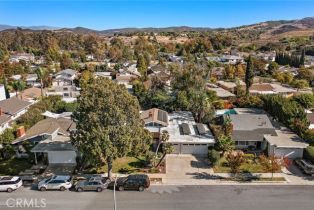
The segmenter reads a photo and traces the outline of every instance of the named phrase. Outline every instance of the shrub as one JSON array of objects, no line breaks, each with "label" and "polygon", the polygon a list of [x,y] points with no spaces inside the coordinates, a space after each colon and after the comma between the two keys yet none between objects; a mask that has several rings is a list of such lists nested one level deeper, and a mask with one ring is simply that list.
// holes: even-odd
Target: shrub
[{"label": "shrub", "polygon": [[314,162],[314,146],[311,146],[307,147],[304,151],[304,158],[310,160],[313,164]]},{"label": "shrub", "polygon": [[212,164],[215,165],[218,161],[220,158],[220,154],[217,150],[213,149],[210,149],[208,152],[208,157]]}]

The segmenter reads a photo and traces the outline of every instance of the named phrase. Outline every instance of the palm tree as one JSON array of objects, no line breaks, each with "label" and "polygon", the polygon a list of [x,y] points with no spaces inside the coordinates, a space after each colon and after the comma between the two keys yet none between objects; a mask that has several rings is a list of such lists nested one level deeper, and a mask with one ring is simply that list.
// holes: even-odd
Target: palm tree
[{"label": "palm tree", "polygon": [[41,67],[37,69],[36,68],[36,73],[39,80],[40,78],[41,88],[41,95],[43,98],[43,89],[44,87],[43,80],[45,77],[47,73],[47,69],[45,68],[41,68]]},{"label": "palm tree", "polygon": [[157,148],[155,154],[155,158],[157,158],[158,151],[161,144],[161,143],[166,142],[169,140],[169,135],[168,131],[164,130],[163,132],[162,130],[162,134],[157,146]]},{"label": "palm tree", "polygon": [[23,91],[24,90],[26,86],[24,82],[19,80],[17,81],[15,81],[12,86],[13,86],[13,90],[14,89],[16,93],[16,97],[18,97],[18,93],[19,91]]}]

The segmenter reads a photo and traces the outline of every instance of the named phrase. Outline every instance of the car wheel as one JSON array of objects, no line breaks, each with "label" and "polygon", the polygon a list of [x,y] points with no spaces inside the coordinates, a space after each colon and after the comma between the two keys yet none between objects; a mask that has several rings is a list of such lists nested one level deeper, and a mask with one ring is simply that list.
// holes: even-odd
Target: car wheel
[{"label": "car wheel", "polygon": [[41,191],[46,191],[46,188],[45,187],[41,187],[40,190]]},{"label": "car wheel", "polygon": [[83,190],[80,186],[77,190],[79,192],[83,192]]},{"label": "car wheel", "polygon": [[139,189],[140,192],[144,191],[145,188],[142,186],[140,186]]},{"label": "car wheel", "polygon": [[66,189],[66,188],[62,186],[63,187],[60,187],[61,192],[62,191],[65,191]]},{"label": "car wheel", "polygon": [[103,189],[100,187],[99,187],[95,190],[98,192],[102,192]]},{"label": "car wheel", "polygon": [[8,188],[7,191],[9,193],[10,193],[14,190],[12,188]]},{"label": "car wheel", "polygon": [[124,187],[123,186],[119,186],[118,190],[119,188],[119,191],[124,191]]}]

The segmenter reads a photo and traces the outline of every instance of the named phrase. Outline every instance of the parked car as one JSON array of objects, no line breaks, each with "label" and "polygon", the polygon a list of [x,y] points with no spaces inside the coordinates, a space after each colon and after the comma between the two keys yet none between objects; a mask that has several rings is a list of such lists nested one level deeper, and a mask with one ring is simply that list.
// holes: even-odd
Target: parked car
[{"label": "parked car", "polygon": [[298,167],[306,174],[311,175],[313,176],[314,174],[314,165],[312,164],[308,161],[303,159],[298,159],[300,160],[296,160],[295,162]]},{"label": "parked car", "polygon": [[150,181],[148,176],[143,174],[138,174],[134,175],[129,175],[128,177],[120,178],[117,180],[116,185],[119,191],[128,190],[135,190],[144,191],[144,189],[149,187],[150,185]]},{"label": "parked car", "polygon": [[0,191],[5,191],[10,193],[15,190],[22,186],[22,181],[19,177],[15,176],[7,176],[3,177],[0,177]]},{"label": "parked car", "polygon": [[51,178],[45,179],[39,182],[38,186],[38,190],[43,191],[49,190],[51,189],[55,190],[59,189],[59,190],[63,191],[72,187],[72,177],[70,176],[54,176]]},{"label": "parked car", "polygon": [[85,180],[79,181],[75,187],[76,191],[80,192],[87,191],[95,191],[100,192],[107,188],[108,184],[108,182],[105,182],[105,183],[100,180],[98,180],[94,178],[93,178],[89,180]]}]

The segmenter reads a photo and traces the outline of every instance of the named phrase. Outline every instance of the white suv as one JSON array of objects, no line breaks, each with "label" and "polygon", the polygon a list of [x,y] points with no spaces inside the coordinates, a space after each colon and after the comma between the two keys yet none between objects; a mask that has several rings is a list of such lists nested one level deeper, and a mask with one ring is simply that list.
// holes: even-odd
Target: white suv
[{"label": "white suv", "polygon": [[10,176],[5,177],[0,177],[0,191],[5,191],[10,193],[11,192],[14,190],[15,190],[22,186],[22,181],[19,177],[15,176]]},{"label": "white suv", "polygon": [[54,176],[51,178],[45,179],[39,182],[38,186],[38,190],[42,191],[51,190],[49,189],[55,190],[59,190],[63,191],[72,187],[72,180],[71,176]]}]

